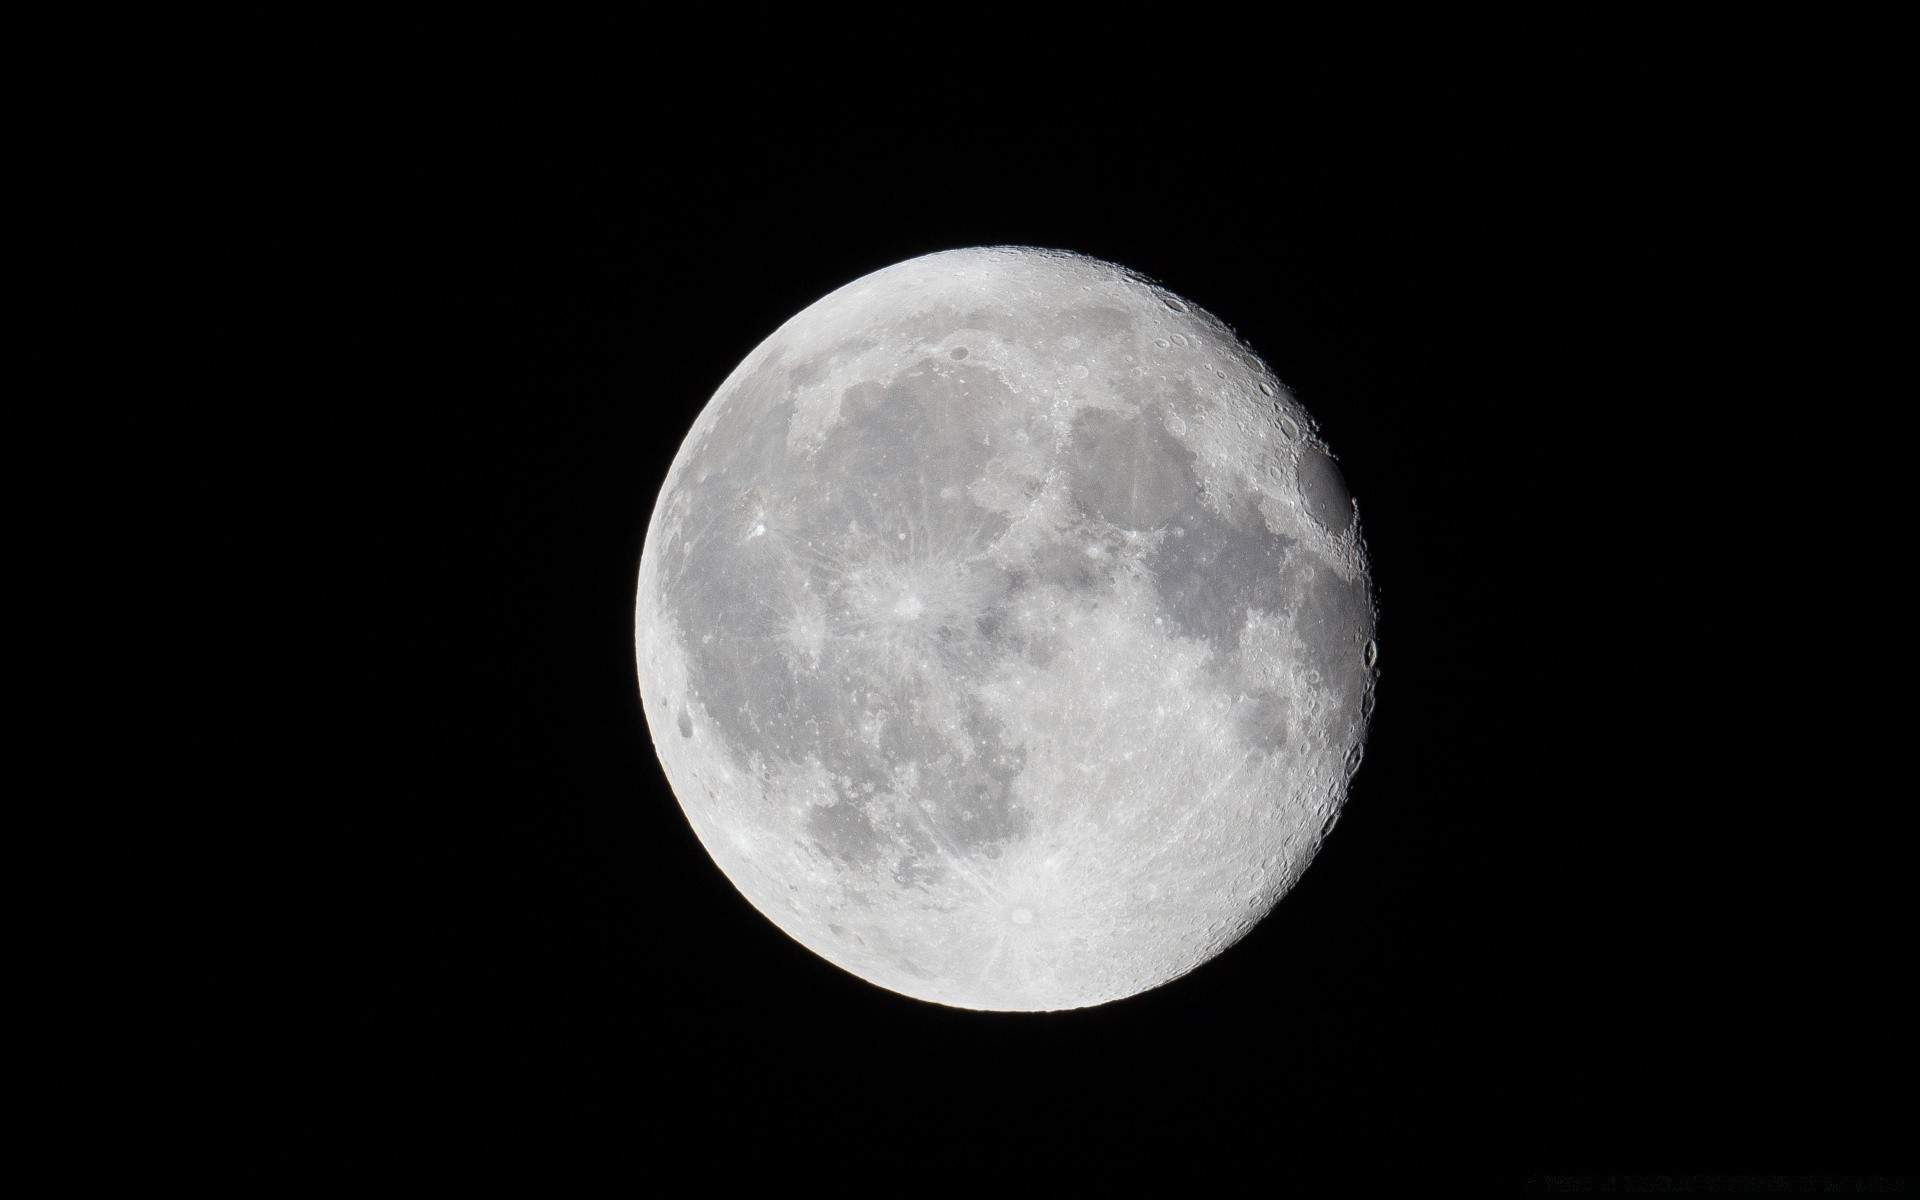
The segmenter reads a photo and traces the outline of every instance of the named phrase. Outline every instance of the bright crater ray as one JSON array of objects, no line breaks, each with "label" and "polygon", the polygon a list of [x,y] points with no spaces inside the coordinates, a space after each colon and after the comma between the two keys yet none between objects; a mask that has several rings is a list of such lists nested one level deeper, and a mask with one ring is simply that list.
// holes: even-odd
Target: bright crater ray
[{"label": "bright crater ray", "polygon": [[1149,281],[1113,265],[1059,252],[994,247],[929,255],[871,274],[825,297],[776,330],[723,383],[679,449],[653,513],[640,572],[635,634],[644,707],[664,769],[696,833],[724,873],[759,910],[812,951],[874,984],[932,1002],[984,1010],[1051,1010],[1100,1004],[1151,988],[1190,971],[1242,937],[1298,878],[1340,810],[1372,709],[1374,611],[1354,504],[1306,412],[1225,325]]}]

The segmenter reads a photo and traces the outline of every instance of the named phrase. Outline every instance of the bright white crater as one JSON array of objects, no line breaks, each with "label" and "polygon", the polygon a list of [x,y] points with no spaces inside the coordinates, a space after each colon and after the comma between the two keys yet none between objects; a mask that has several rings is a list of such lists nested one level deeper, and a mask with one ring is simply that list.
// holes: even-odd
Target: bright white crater
[{"label": "bright white crater", "polygon": [[812,951],[869,982],[923,1000],[979,1010],[1054,1010],[1096,1005],[1150,989],[1192,970],[1241,938],[1295,882],[1334,822],[1361,754],[1374,681],[1374,609],[1354,505],[1307,413],[1223,323],[1138,275],[1082,256],[1023,248],[982,248],[928,255],[867,275],[814,303],[764,341],[719,388],[680,448],[651,517],[639,579],[635,630],[642,697],[661,762],[695,831],[722,871],[765,916]]}]

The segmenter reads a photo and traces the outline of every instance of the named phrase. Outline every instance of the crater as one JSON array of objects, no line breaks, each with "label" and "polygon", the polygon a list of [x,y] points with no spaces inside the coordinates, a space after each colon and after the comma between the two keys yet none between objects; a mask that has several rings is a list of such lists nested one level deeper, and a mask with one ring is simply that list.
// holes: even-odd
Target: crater
[{"label": "crater", "polygon": [[1330,456],[1320,450],[1307,450],[1302,454],[1297,467],[1298,485],[1312,518],[1335,535],[1344,532],[1352,520],[1353,512],[1351,497],[1343,478]]}]

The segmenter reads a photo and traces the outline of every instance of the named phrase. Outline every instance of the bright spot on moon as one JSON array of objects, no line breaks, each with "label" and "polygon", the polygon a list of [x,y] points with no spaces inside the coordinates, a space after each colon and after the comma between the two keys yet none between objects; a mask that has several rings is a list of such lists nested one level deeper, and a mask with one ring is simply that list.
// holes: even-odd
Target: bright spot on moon
[{"label": "bright spot on moon", "polygon": [[1123,268],[1066,253],[1003,247],[946,252],[904,262],[847,284],[789,320],[741,363],[703,410],[674,460],[651,518],[637,591],[636,644],[643,702],[664,769],[697,836],[735,887],[787,934],[854,975],[909,996],[964,1008],[1039,1011],[1096,1005],[1150,989],[1192,970],[1241,938],[1299,878],[1337,816],[1358,763],[1372,706],[1375,613],[1354,503],[1312,421],[1263,363],[1214,317]]}]

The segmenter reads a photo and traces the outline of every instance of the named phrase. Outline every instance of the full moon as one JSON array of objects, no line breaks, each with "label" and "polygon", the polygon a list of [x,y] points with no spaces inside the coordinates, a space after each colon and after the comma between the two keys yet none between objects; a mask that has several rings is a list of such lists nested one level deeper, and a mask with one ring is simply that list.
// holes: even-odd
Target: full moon
[{"label": "full moon", "polygon": [[635,638],[643,706],[663,768],[698,838],[737,890],[790,937],[855,976],[909,997],[974,1010],[1047,1011],[1102,1005],[1191,972],[1244,936],[1300,878],[1343,806],[1373,708],[1375,609],[1355,505],[1315,424],[1263,362],[1218,319],[1133,271],[1067,252],[1001,246],[930,254],[861,277],[806,308],[767,338],[727,378],[686,435],[652,512],[639,573]]}]

